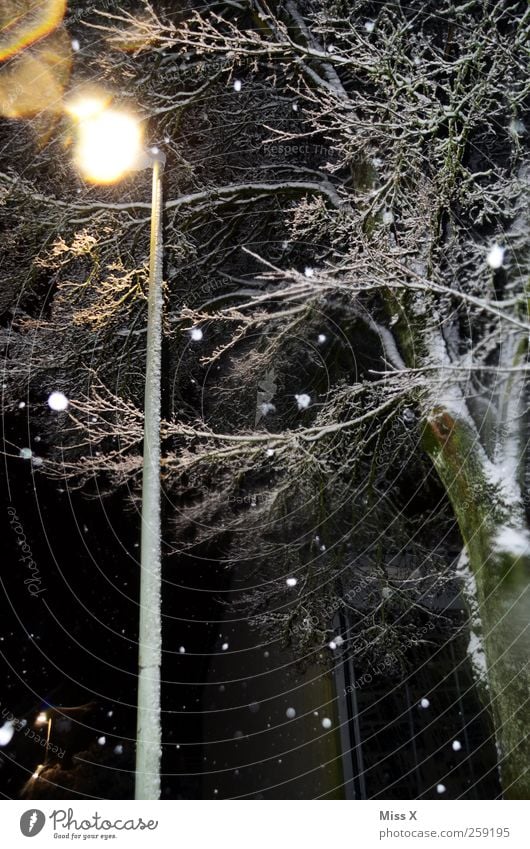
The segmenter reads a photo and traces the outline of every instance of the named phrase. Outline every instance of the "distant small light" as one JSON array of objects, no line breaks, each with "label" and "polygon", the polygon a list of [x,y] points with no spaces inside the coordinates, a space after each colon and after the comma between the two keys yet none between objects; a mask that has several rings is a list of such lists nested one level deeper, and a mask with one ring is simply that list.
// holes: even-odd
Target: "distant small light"
[{"label": "distant small light", "polygon": [[68,400],[65,395],[61,392],[55,391],[48,397],[48,404],[51,409],[55,411],[63,411],[67,409],[68,405]]},{"label": "distant small light", "polygon": [[48,717],[46,713],[45,712],[41,712],[37,715],[36,720],[35,720],[37,724],[46,724],[48,721]]}]

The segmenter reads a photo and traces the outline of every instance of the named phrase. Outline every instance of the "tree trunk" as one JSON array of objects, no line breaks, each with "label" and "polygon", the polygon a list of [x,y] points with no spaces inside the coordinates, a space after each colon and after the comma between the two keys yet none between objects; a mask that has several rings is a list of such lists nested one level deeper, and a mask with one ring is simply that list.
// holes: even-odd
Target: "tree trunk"
[{"label": "tree trunk", "polygon": [[483,632],[490,700],[494,716],[504,798],[530,799],[530,749],[526,717],[530,688],[530,592],[530,537],[516,481],[503,479],[503,469],[490,461],[480,444],[476,429],[465,413],[436,408],[428,412],[424,443],[451,501],[468,554],[470,566],[475,578]]}]

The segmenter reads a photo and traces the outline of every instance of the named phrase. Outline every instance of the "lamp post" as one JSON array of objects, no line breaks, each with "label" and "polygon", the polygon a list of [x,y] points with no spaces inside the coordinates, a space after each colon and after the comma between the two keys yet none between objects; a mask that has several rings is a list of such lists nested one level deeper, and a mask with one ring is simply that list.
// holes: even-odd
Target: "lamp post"
[{"label": "lamp post", "polygon": [[163,299],[162,292],[163,239],[162,230],[162,178],[166,156],[155,147],[148,152],[143,150],[140,126],[135,117],[109,107],[108,103],[98,98],[88,97],[70,105],[67,110],[78,122],[76,161],[81,171],[89,181],[97,183],[113,183],[130,170],[152,166],[152,193],[146,367],[144,409],[143,476],[142,485],[140,596],[136,757],[135,774],[135,799],[158,799],[160,795],[161,728],[160,711],[161,623],[161,527],[160,504],[160,431],[162,320]]}]

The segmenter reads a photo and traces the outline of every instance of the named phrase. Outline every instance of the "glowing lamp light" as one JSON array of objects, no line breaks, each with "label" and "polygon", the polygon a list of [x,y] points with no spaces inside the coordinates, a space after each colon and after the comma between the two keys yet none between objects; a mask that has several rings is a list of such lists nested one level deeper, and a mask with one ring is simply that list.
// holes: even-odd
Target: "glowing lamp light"
[{"label": "glowing lamp light", "polygon": [[128,113],[109,107],[105,100],[94,97],[86,97],[70,105],[67,110],[77,123],[77,140],[75,158],[78,168],[89,182],[109,184],[114,182],[136,167],[141,158],[142,150],[142,131],[138,120]]},{"label": "glowing lamp light", "polygon": [[48,718],[46,713],[44,712],[40,712],[37,717],[36,719],[36,723],[39,724],[45,724],[48,722]]}]

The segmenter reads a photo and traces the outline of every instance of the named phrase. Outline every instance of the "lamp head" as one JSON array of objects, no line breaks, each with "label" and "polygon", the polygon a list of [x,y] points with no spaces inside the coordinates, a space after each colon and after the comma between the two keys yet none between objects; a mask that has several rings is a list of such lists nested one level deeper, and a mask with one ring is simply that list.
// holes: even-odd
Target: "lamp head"
[{"label": "lamp head", "polygon": [[108,98],[93,96],[87,96],[71,103],[67,108],[67,112],[73,117],[77,125],[77,135],[75,151],[75,161],[83,176],[90,182],[108,184],[115,182],[131,170],[135,169],[141,157],[143,136],[140,123],[136,117],[124,111],[110,107]]}]

